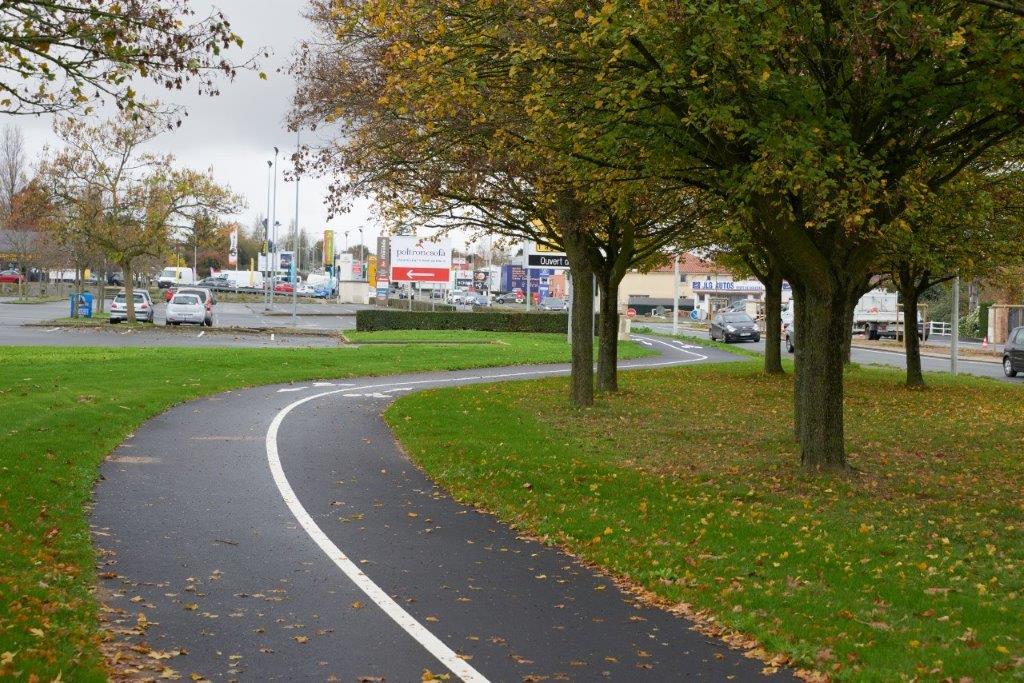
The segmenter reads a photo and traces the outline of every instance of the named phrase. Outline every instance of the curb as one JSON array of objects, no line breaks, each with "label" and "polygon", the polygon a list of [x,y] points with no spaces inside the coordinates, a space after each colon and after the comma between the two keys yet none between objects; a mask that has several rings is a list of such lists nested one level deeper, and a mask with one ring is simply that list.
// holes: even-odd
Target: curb
[{"label": "curb", "polygon": [[[293,336],[308,336],[338,338],[341,342],[341,336],[336,332],[324,330],[310,330],[302,328],[276,327],[214,327],[210,328],[199,326],[199,329],[209,334],[261,334],[266,333],[283,334]],[[23,323],[22,327],[74,329],[105,329],[110,330],[117,329],[117,326],[105,322],[92,324],[75,324],[48,322]],[[146,326],[130,328],[134,330],[157,330],[173,334],[185,334],[182,328],[159,325]]]}]

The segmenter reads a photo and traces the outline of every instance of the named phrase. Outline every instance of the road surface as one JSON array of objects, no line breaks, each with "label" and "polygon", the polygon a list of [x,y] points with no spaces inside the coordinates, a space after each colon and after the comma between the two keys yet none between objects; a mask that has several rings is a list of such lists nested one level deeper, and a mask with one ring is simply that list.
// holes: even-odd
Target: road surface
[{"label": "road surface", "polygon": [[[865,365],[881,365],[905,368],[906,358],[904,352],[896,351],[866,349],[854,346],[851,353],[853,362]],[[1024,378],[1020,377],[1013,379],[1005,377],[999,362],[969,360],[961,358],[959,365],[960,372],[968,374],[1011,382],[1022,383]],[[926,372],[948,372],[950,364],[949,358],[938,358],[930,356],[922,356],[922,369]],[[672,325],[667,323],[652,323],[642,322],[636,326],[647,327],[659,333],[671,334]],[[738,348],[744,348],[763,353],[766,348],[762,337],[762,341],[736,344]],[[681,334],[693,337],[708,338],[707,332],[681,328]]]},{"label": "road surface", "polygon": [[[464,681],[596,681],[763,680],[762,664],[696,632],[687,621],[637,602],[604,576],[555,549],[522,538],[491,516],[457,504],[404,457],[380,415],[393,398],[419,389],[485,381],[518,380],[566,373],[565,366],[532,366],[265,387],[225,394],[179,406],[147,422],[103,463],[92,520],[101,557],[102,587],[122,626],[136,627],[139,612],[146,615],[145,643],[159,653],[185,650],[187,654],[158,662],[189,677],[193,672],[213,680],[265,680],[420,681],[425,669]],[[634,368],[733,360],[735,355],[674,342],[644,339],[663,351],[663,356],[624,364]]]},{"label": "road surface", "polygon": [[[48,321],[68,316],[68,304],[64,302],[33,304],[0,303],[0,345],[24,346],[33,345],[56,346],[160,346],[209,347],[214,346],[237,347],[312,347],[337,346],[339,337],[327,335],[355,328],[355,312],[360,306],[332,304],[299,304],[299,313],[294,322],[289,314],[292,308],[278,302],[270,313],[263,310],[263,305],[221,302],[215,306],[214,329],[186,326],[164,329],[165,303],[159,301],[155,313],[155,329],[129,330],[125,325],[102,325],[98,327],[37,326]],[[298,335],[276,332],[272,338],[269,332],[241,332],[226,334],[216,331],[222,327],[245,328],[295,328],[307,333],[324,333],[322,337],[308,334]]]}]

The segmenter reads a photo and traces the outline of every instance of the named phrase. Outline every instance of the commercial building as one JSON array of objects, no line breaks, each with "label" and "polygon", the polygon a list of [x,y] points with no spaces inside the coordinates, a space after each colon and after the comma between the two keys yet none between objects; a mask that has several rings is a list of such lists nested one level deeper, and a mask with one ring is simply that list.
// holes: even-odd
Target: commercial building
[{"label": "commercial building", "polygon": [[[679,307],[687,311],[698,310],[705,316],[740,300],[750,301],[750,308],[754,309],[763,304],[765,287],[755,279],[735,276],[730,270],[712,261],[706,260],[692,253],[686,253],[679,256]],[[642,314],[672,308],[675,285],[673,275],[675,271],[674,264],[670,262],[647,272],[631,271],[625,276],[620,287],[619,297]],[[788,285],[784,285],[782,302],[788,301],[790,295]]]}]

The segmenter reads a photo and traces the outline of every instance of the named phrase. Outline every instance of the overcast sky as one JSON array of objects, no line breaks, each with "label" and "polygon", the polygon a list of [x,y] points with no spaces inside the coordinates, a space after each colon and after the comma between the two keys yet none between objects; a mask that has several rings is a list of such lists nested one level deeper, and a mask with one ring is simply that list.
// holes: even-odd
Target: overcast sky
[{"label": "overcast sky", "polygon": [[[255,73],[243,73],[233,82],[224,81],[221,96],[214,98],[196,96],[194,90],[172,93],[139,85],[140,92],[151,93],[169,103],[186,106],[189,114],[181,128],[159,137],[152,147],[176,155],[179,165],[202,169],[210,168],[218,179],[246,198],[249,208],[236,218],[249,226],[257,215],[266,213],[268,178],[267,160],[273,160],[273,146],[278,146],[282,152],[279,171],[287,170],[288,158],[295,148],[295,136],[285,129],[284,118],[290,105],[294,87],[286,68],[296,47],[311,30],[301,13],[305,0],[192,0],[198,11],[214,6],[222,9],[246,43],[241,51],[235,51],[235,58],[241,61],[263,47],[269,47],[274,53],[264,67],[269,79],[261,81]],[[358,243],[358,228],[364,228],[367,245],[374,245],[379,229],[367,204],[354,207],[353,211],[328,221],[324,198],[327,180],[304,178],[300,184],[299,226],[317,240],[326,227],[342,233],[348,229],[350,245]],[[29,149],[35,154],[47,143],[54,144],[50,119],[46,117],[4,117],[23,128]],[[295,185],[278,180],[276,219],[284,226],[289,226],[295,214]]]}]

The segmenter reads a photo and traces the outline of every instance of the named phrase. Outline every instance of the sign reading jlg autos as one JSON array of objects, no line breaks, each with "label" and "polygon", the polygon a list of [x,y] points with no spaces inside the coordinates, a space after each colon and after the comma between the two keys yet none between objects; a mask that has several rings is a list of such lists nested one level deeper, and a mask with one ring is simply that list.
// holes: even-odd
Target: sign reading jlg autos
[{"label": "sign reading jlg autos", "polygon": [[391,282],[414,282],[445,283],[449,282],[452,263],[452,253],[450,241],[431,242],[421,238],[406,236],[393,236],[391,240],[390,278]]}]

